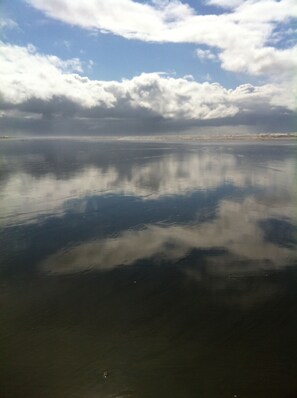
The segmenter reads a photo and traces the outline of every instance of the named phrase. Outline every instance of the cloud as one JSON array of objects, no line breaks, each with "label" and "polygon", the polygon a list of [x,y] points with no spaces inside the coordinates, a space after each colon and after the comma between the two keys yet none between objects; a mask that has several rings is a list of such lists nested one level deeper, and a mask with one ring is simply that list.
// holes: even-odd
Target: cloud
[{"label": "cloud", "polygon": [[82,68],[80,60],[76,58],[64,60],[52,55],[39,54],[31,44],[25,47],[0,43],[0,67],[1,71],[0,82],[1,105],[2,109],[17,109],[31,113],[37,113],[45,115],[75,115],[88,118],[124,118],[159,117],[163,119],[185,120],[209,120],[229,118],[239,115],[269,115],[293,111],[295,106],[294,97],[287,85],[274,83],[257,86],[246,84],[239,86],[235,89],[227,89],[218,83],[199,82],[185,78],[175,78],[159,73],[144,73],[129,80],[125,79],[121,81],[104,81],[94,80],[81,76]]},{"label": "cloud", "polygon": [[203,61],[206,60],[210,60],[212,61],[217,60],[217,56],[213,52],[209,50],[197,49],[196,52],[197,57],[201,60]]},{"label": "cloud", "polygon": [[18,27],[18,26],[17,22],[10,18],[0,18],[0,31],[2,31],[10,29],[17,29]]},{"label": "cloud", "polygon": [[262,75],[271,76],[276,78],[277,76],[287,80],[293,79],[297,65],[297,45],[291,48],[280,50],[270,47],[257,48],[245,47],[244,45],[239,47],[231,47],[227,49],[219,55],[223,68],[235,72],[245,72],[257,76]]},{"label": "cloud", "polygon": [[253,75],[268,74],[277,78],[283,75],[292,77],[297,66],[296,47],[281,49],[272,47],[267,44],[273,35],[274,30],[278,25],[287,23],[293,18],[297,18],[297,7],[294,0],[263,0],[253,1],[227,0],[212,0],[207,4],[220,6],[226,9],[224,13],[200,15],[188,5],[177,0],[173,1],[153,1],[149,3],[140,3],[130,0],[91,0],[87,2],[74,2],[70,0],[27,0],[29,4],[43,12],[48,16],[66,23],[88,29],[109,32],[126,38],[152,42],[192,43],[216,47],[219,51],[220,58],[224,69],[235,72],[245,72]]},{"label": "cloud", "polygon": [[205,4],[212,5],[224,8],[228,8],[232,9],[237,7],[243,3],[245,1],[243,0],[208,0]]},{"label": "cloud", "polygon": [[80,61],[76,58],[64,61],[53,55],[43,55],[36,53],[35,47],[31,45],[24,47],[0,43],[1,87],[2,101],[12,105],[21,104],[33,99],[45,101],[49,101],[56,97],[64,97],[73,103],[85,107],[90,107],[102,104],[110,106],[114,97],[103,90],[101,85],[77,74],[68,73],[72,71],[82,71]]}]

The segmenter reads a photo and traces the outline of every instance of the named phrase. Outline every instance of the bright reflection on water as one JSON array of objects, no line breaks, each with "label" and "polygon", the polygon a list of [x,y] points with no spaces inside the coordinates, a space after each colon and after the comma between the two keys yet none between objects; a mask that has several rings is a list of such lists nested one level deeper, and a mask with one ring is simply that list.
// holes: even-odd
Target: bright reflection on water
[{"label": "bright reflection on water", "polygon": [[52,140],[1,141],[0,152],[0,398],[59,398],[75,397],[90,398],[167,397],[174,398],[277,397],[292,398],[297,396],[297,296],[296,281],[297,169],[296,144],[287,142],[261,143],[147,143]]}]

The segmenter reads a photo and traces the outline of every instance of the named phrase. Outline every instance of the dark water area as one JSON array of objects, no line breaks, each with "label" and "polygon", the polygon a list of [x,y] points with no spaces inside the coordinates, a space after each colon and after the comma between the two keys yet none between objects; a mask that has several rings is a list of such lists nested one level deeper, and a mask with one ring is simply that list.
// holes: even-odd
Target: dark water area
[{"label": "dark water area", "polygon": [[7,398],[229,398],[292,398],[297,397],[297,159],[297,145],[293,142],[265,142],[186,143],[102,142],[94,140],[34,140],[3,140],[0,145],[0,398]]}]

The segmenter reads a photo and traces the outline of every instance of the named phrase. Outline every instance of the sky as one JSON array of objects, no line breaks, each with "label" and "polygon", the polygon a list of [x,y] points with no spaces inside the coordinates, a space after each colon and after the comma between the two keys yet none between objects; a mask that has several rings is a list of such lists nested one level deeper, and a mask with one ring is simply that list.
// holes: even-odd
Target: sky
[{"label": "sky", "polygon": [[296,84],[297,56],[296,33],[297,4],[295,0],[207,0],[199,1],[159,0],[143,1],[121,0],[1,0],[0,8],[0,134],[109,135],[155,134],[166,133],[292,132],[296,130]]}]

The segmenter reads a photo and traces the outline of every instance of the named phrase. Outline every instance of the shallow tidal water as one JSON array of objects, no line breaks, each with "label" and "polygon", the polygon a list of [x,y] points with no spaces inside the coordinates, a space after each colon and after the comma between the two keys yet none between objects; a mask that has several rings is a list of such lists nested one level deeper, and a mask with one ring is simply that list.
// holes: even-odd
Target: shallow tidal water
[{"label": "shallow tidal water", "polygon": [[53,139],[45,140],[1,140],[0,152],[0,398],[9,398],[292,398],[297,397],[297,146],[294,142],[209,142],[167,143]]}]

